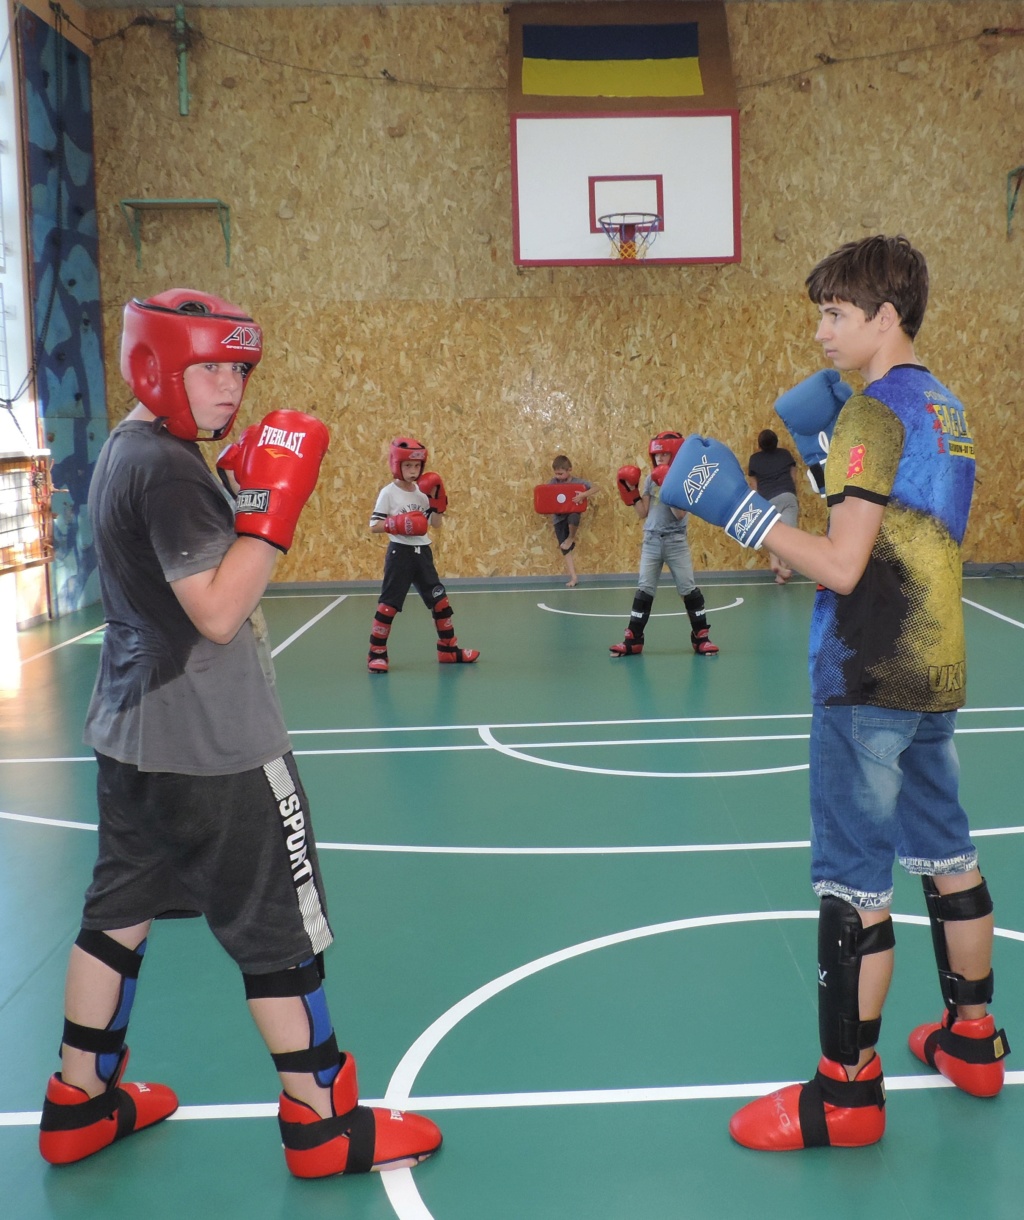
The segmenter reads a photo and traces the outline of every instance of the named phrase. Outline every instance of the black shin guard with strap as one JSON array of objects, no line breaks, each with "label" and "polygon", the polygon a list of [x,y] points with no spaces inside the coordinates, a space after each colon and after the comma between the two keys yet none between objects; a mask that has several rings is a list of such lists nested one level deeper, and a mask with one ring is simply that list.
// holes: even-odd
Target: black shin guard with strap
[{"label": "black shin guard with strap", "polygon": [[84,1026],[65,1018],[62,1039],[63,1045],[96,1055],[95,1069],[98,1077],[109,1084],[123,1064],[125,1039],[146,944],[144,939],[136,949],[130,949],[103,932],[82,928],[75,943],[80,950],[99,961],[120,977],[118,993],[110,1020],[104,1029]]},{"label": "black shin guard with strap", "polygon": [[933,946],[944,1003],[948,1011],[955,1017],[959,1005],[988,1005],[993,998],[994,976],[992,970],[984,979],[969,980],[951,970],[944,924],[948,922],[961,922],[987,917],[993,913],[993,904],[985,880],[966,890],[941,895],[932,876],[924,875],[922,881],[931,928]]},{"label": "black shin guard with strap", "polygon": [[309,1027],[309,1046],[290,1051],[272,1052],[273,1061],[278,1073],[308,1073],[314,1075],[320,1087],[328,1087],[337,1074],[340,1054],[327,1008],[322,986],[324,976],[322,954],[294,968],[263,974],[243,974],[246,1000],[263,999],[300,998],[305,1008]]},{"label": "black shin guard with strap", "polygon": [[862,925],[857,909],[843,899],[828,894],[821,899],[818,929],[819,1033],[822,1052],[827,1058],[844,1065],[857,1064],[861,1051],[877,1044],[882,1019],[860,1020],[859,985],[862,956],[893,949],[896,943],[891,917],[867,927]]},{"label": "black shin guard with strap", "polygon": [[628,627],[634,641],[639,642],[643,640],[645,629],[651,614],[653,603],[653,595],[639,589],[635,595],[630,614],[630,619]]},{"label": "black shin guard with strap", "polygon": [[683,601],[693,632],[697,632],[709,628],[705,612],[705,600],[699,587],[695,587],[690,593],[683,595]]}]

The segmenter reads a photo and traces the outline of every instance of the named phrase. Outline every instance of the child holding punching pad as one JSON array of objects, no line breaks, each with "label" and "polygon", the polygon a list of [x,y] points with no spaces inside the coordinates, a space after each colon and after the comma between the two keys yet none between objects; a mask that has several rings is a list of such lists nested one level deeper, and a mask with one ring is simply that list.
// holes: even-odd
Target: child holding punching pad
[{"label": "child holding punching pad", "polygon": [[[78,1161],[173,1114],[179,1100],[165,1084],[124,1083],[127,1024],[154,919],[201,914],[241,972],[250,1011],[280,1076],[279,1123],[287,1168],[299,1178],[413,1165],[438,1150],[442,1134],[426,1117],[360,1106],[354,1058],[338,1049],[323,987],[323,953],[332,940],[308,807],[281,714],[260,602],[280,553],[289,549],[301,510],[315,488],[329,436],[321,421],[293,410],[274,410],[224,451],[217,465],[236,502],[211,474],[197,442],[225,438],[236,418],[247,381],[262,355],[262,330],[243,310],[215,296],[181,288],[128,304],[125,313],[120,369],[139,402],[103,445],[90,486],[89,503],[107,628],[84,735],[98,762],[98,857],[68,969],[61,1069],[48,1083],[41,1119],[40,1152],[53,1165]],[[200,1038],[200,1055],[214,1053]]]},{"label": "child holding punching pad", "polygon": [[[843,246],[814,267],[805,284],[821,315],[816,337],[835,369],[818,372],[780,398],[775,407],[807,461],[811,445],[825,461],[824,490],[830,512],[827,536],[815,536],[781,522],[774,506],[749,488],[732,451],[716,440],[693,436],[682,448],[663,486],[663,498],[721,527],[744,547],[766,545],[788,565],[819,583],[811,627],[810,662],[813,708],[810,742],[812,888],[819,897],[818,952],[820,1062],[814,1078],[747,1104],[733,1116],[729,1131],[741,1145],[764,1150],[866,1146],[882,1138],[885,1126],[883,1073],[876,1047],[893,966],[892,862],[921,877],[945,1012],[939,1021],[918,1025],[909,1035],[909,1051],[968,1094],[990,1098],[1002,1089],[1008,1043],[987,1010],[993,995],[993,906],[958,795],[958,764],[953,738],[957,710],[965,701],[966,661],[961,599],[962,549],[975,477],[974,444],[963,406],[917,359],[913,345],[926,309],[929,276],[924,258],[904,237],[874,236]],[[866,388],[851,396],[839,389],[837,371],[859,371]]]}]

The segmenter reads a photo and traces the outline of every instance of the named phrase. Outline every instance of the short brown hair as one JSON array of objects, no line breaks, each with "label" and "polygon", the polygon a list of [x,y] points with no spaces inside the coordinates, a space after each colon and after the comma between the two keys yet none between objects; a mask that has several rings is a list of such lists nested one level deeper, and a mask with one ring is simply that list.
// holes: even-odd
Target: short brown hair
[{"label": "short brown hair", "polygon": [[867,319],[873,318],[884,303],[891,303],[899,316],[902,329],[911,340],[915,338],[923,321],[928,299],[929,277],[924,256],[903,236],[889,237],[878,235],[847,243],[820,261],[805,280],[810,300],[819,305],[834,301],[848,302],[863,311]]},{"label": "short brown hair", "polygon": [[554,471],[563,470],[572,470],[572,464],[569,458],[564,455],[557,455],[552,462],[552,468]]}]

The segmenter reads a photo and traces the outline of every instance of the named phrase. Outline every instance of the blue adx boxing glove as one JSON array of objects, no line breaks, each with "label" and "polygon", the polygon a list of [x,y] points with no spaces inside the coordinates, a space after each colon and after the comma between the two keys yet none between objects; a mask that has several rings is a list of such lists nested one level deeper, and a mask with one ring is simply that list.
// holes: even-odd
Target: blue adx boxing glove
[{"label": "blue adx boxing glove", "polygon": [[688,511],[706,521],[724,528],[726,533],[743,546],[758,548],[780,517],[778,510],[767,500],[749,487],[739,462],[730,449],[719,440],[690,435],[676,454],[661,489],[661,500],[671,506]]},{"label": "blue adx boxing glove", "polygon": [[824,466],[836,421],[843,406],[854,391],[840,379],[839,374],[834,368],[816,372],[779,397],[774,408],[793,438],[801,457],[807,466],[812,485],[819,494],[824,494]]}]

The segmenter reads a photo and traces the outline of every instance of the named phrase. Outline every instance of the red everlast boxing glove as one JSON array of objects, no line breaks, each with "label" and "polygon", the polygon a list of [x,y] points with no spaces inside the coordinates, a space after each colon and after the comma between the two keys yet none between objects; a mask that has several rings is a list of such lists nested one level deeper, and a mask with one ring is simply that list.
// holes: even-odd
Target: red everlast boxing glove
[{"label": "red everlast boxing glove", "polygon": [[297,411],[276,410],[269,413],[260,424],[247,428],[236,444],[228,447],[217,461],[218,471],[231,473],[239,487],[235,509],[235,530],[240,535],[258,537],[286,553],[291,545],[299,515],[316,486],[322,460],[329,445],[329,432],[321,420]]},{"label": "red everlast boxing glove", "polygon": [[426,494],[430,503],[429,511],[438,514],[442,514],[447,510],[448,500],[443,481],[437,473],[428,471],[422,474],[416,481],[419,490]]},{"label": "red everlast boxing glove", "polygon": [[398,514],[385,518],[385,528],[387,533],[400,536],[422,536],[427,534],[429,526],[427,515],[417,510],[409,512]]}]

